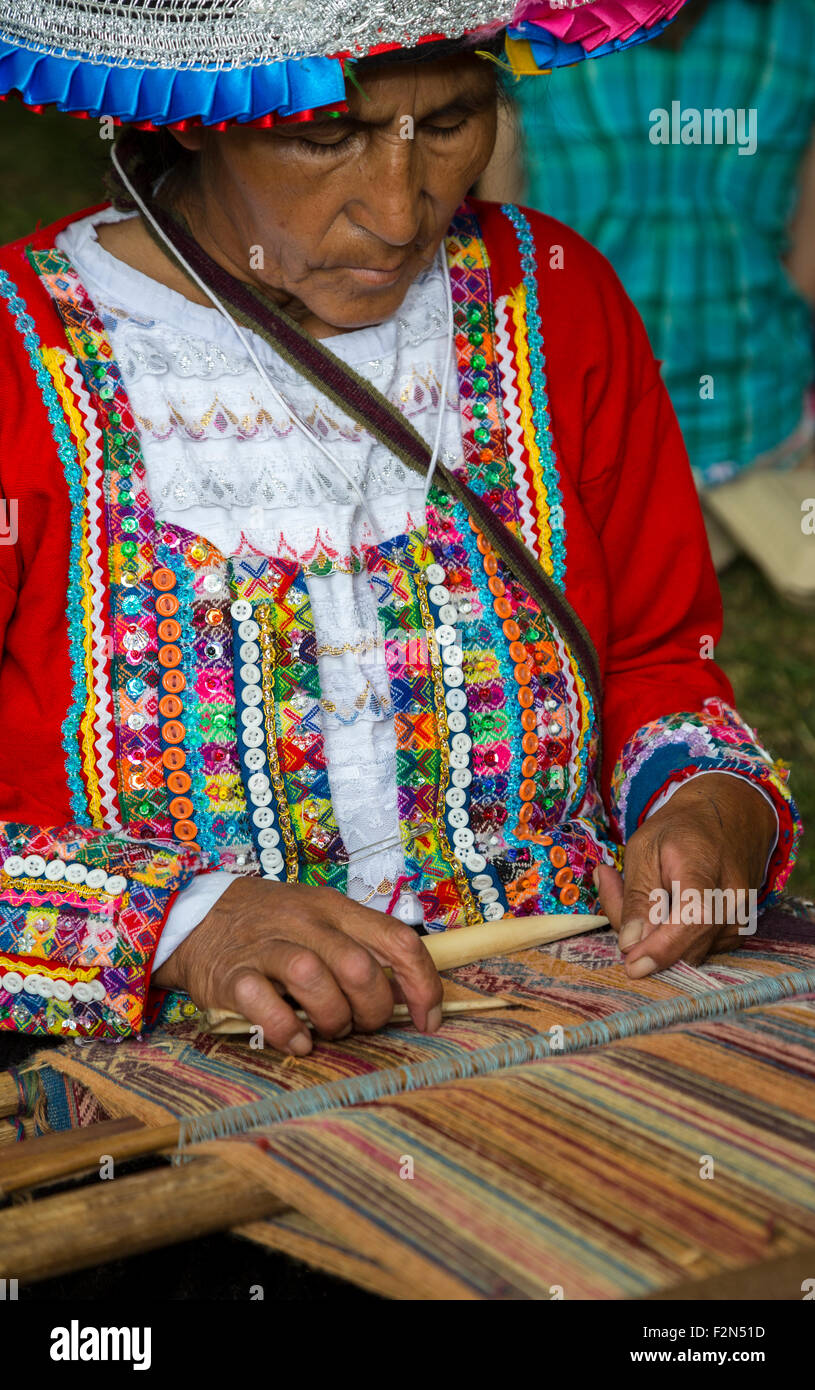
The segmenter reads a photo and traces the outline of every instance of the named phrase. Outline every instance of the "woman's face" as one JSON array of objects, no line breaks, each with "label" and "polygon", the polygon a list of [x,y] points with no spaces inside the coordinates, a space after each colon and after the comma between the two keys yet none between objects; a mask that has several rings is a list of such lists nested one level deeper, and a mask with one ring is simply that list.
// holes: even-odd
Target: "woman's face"
[{"label": "woman's face", "polygon": [[397,310],[417,273],[432,261],[458,205],[487,164],[494,145],[496,121],[496,83],[490,64],[469,54],[457,59],[380,69],[358,79],[364,95],[349,82],[348,115],[262,130],[236,126],[220,133],[197,130],[176,136],[185,147],[200,152],[198,184],[180,203],[200,241],[238,276],[278,292],[275,297],[311,331],[352,329],[383,321]]}]

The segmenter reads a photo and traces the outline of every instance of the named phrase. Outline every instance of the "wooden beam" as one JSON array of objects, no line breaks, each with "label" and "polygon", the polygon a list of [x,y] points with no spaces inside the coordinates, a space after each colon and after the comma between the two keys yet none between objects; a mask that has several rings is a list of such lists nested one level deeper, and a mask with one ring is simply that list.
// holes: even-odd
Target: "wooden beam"
[{"label": "wooden beam", "polygon": [[790,1255],[765,1261],[741,1269],[718,1273],[699,1281],[687,1280],[676,1286],[653,1293],[638,1301],[751,1301],[802,1301],[807,1290],[801,1289],[804,1282],[810,1279],[815,1285],[815,1245],[809,1245]]}]

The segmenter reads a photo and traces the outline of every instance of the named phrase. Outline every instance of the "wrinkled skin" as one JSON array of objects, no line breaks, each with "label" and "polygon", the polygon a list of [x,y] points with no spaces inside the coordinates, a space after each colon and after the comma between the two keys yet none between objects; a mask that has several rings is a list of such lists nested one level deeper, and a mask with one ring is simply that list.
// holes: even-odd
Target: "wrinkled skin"
[{"label": "wrinkled skin", "polygon": [[[190,131],[176,138],[196,156],[193,173],[173,190],[173,200],[206,250],[231,273],[259,288],[319,338],[383,321],[397,311],[410,284],[436,254],[453,214],[490,159],[496,129],[496,89],[491,65],[466,56],[451,62],[430,62],[367,74],[362,83],[367,99],[352,90],[349,117],[264,130]],[[281,995],[288,993],[304,1008],[319,1033],[328,1038],[383,1026],[397,997],[406,999],[417,1027],[433,1032],[441,1023],[441,984],[429,956],[412,929],[329,891],[253,878],[236,879],[204,920],[152,977],[160,987],[185,989],[200,1006],[233,1008],[263,1028],[266,1043],[302,1056],[312,1048],[311,1035]],[[649,921],[649,892],[677,880],[685,887],[759,888],[775,828],[775,815],[759,791],[733,777],[711,774],[686,785],[631,838],[626,850],[625,879],[604,865],[596,877],[602,906],[617,931],[631,977],[649,973],[681,958],[698,962],[714,947],[738,941],[736,927],[655,925]],[[209,303],[156,248],[138,219],[99,229],[100,241],[111,253],[197,302]],[[263,267],[252,268],[251,248],[263,247]],[[410,117],[414,138],[403,138]]]}]

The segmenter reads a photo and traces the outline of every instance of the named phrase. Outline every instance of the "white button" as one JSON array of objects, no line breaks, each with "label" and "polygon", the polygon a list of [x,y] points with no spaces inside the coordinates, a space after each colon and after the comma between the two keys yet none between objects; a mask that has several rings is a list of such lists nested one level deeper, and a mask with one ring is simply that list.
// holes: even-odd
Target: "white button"
[{"label": "white button", "polygon": [[497,901],[500,895],[497,889],[491,886],[490,888],[481,891],[478,895],[480,903],[485,904],[491,903]]},{"label": "white button", "polygon": [[132,713],[127,720],[128,727],[132,730],[137,732],[142,730],[147,722],[144,715],[137,713]]},{"label": "white button", "polygon": [[494,921],[503,918],[504,914],[504,910],[500,903],[496,902],[486,904],[483,909],[483,915],[486,921]]},{"label": "white button", "polygon": [[2,986],[9,994],[18,994],[23,988],[23,977],[18,973],[14,971],[10,971],[4,977],[2,981]]},{"label": "white button", "polygon": [[240,599],[235,601],[231,604],[230,611],[231,615],[236,622],[242,623],[246,620],[251,618],[252,612],[252,605],[246,600]]},{"label": "white button", "polygon": [[46,879],[55,882],[60,880],[65,876],[66,865],[64,861],[60,859],[56,859],[46,863],[45,874]]},{"label": "white button", "polygon": [[450,825],[455,829],[467,827],[469,823],[469,817],[467,811],[462,807],[454,807],[449,811],[448,818]]},{"label": "white button", "polygon": [[470,760],[469,755],[466,751],[462,751],[456,750],[454,746],[450,754],[450,766],[461,769],[468,768]]},{"label": "white button", "polygon": [[459,808],[464,806],[467,798],[465,793],[461,788],[452,787],[447,790],[445,797],[447,805],[453,808]]},{"label": "white button", "polygon": [[459,610],[453,603],[445,603],[440,607],[438,616],[442,624],[455,626],[459,618]]},{"label": "white button", "polygon": [[466,728],[466,719],[465,715],[453,707],[449,705],[449,697],[448,699],[448,705],[450,712],[447,717],[448,728],[457,735]]},{"label": "white button", "polygon": [[259,625],[253,619],[248,619],[240,622],[238,629],[238,635],[241,641],[254,641],[258,638],[260,631]]},{"label": "white button", "polygon": [[89,982],[89,987],[92,992],[92,998],[98,1001],[103,1001],[106,997],[106,989],[101,979],[98,978]]},{"label": "white button", "polygon": [[263,712],[255,706],[244,708],[241,712],[241,722],[246,727],[252,727],[260,725],[263,720]]},{"label": "white button", "polygon": [[407,892],[400,895],[395,908],[395,915],[404,922],[410,924],[421,922],[423,916],[418,898],[414,894]]},{"label": "white button", "polygon": [[245,705],[250,706],[258,706],[262,701],[263,697],[261,687],[257,684],[247,684],[241,693],[241,697]]},{"label": "white button", "polygon": [[466,733],[460,732],[456,732],[451,742],[451,748],[457,754],[461,753],[465,754],[469,753],[472,747],[472,740]]},{"label": "white button", "polygon": [[269,807],[257,807],[252,814],[252,821],[258,828],[263,829],[272,826],[274,822],[274,813]]},{"label": "white button", "polygon": [[464,788],[468,787],[473,781],[472,772],[467,768],[454,768],[450,778],[455,787]]},{"label": "white button", "polygon": [[93,889],[99,889],[105,886],[108,876],[105,870],[100,868],[96,868],[89,871],[86,882],[88,886]]},{"label": "white button", "polygon": [[112,896],[118,896],[125,892],[127,888],[127,880],[125,876],[118,874],[108,876],[105,885],[106,892]]},{"label": "white button", "polygon": [[450,597],[450,591],[442,584],[436,584],[429,589],[428,594],[430,601],[438,606],[441,606],[447,603]]},{"label": "white button", "polygon": [[39,996],[45,999],[53,996],[54,992],[54,985],[53,981],[43,976],[39,976],[38,990]]},{"label": "white button", "polygon": [[39,995],[39,985],[42,977],[36,973],[32,973],[23,978],[23,991],[35,995]]},{"label": "white button", "polygon": [[261,850],[272,849],[279,845],[280,839],[280,834],[275,828],[271,827],[259,831],[257,838]]},{"label": "white button", "polygon": [[264,742],[264,733],[262,728],[258,727],[245,728],[242,732],[242,740],[246,747],[250,748],[258,748],[262,746]]},{"label": "white button", "polygon": [[261,853],[260,860],[262,867],[269,873],[277,874],[284,868],[284,858],[282,854],[278,849],[270,848]]},{"label": "white button", "polygon": [[258,685],[261,679],[261,672],[257,665],[250,663],[246,663],[240,669],[240,678],[247,686],[254,686]]},{"label": "white button", "polygon": [[425,569],[424,574],[425,582],[429,585],[434,585],[443,584],[446,577],[444,569],[438,564],[432,563]]},{"label": "white button", "polygon": [[20,876],[24,873],[25,865],[24,859],[20,856],[16,855],[12,855],[4,861],[3,867],[6,874],[12,877],[16,877]]},{"label": "white button", "polygon": [[73,986],[73,995],[79,1002],[89,1002],[93,997],[93,992],[87,982],[78,981]]},{"label": "white button", "polygon": [[459,666],[463,664],[463,652],[461,647],[457,643],[443,649],[442,654],[442,660],[446,665]]},{"label": "white button", "polygon": [[88,870],[84,864],[77,862],[73,862],[66,865],[65,877],[67,881],[73,884],[78,884],[86,881]]},{"label": "white button", "polygon": [[[490,875],[482,873],[477,873],[472,880],[472,886],[478,892],[493,887],[493,881]],[[468,858],[468,867],[471,867],[470,861]]]},{"label": "white button", "polygon": [[250,748],[245,755],[245,762],[247,767],[253,771],[262,768],[266,765],[266,754],[264,750],[260,748]]},{"label": "white button", "polygon": [[441,647],[449,646],[455,642],[456,634],[454,628],[448,624],[443,624],[437,628],[435,634],[437,643]]},{"label": "white button", "polygon": [[253,806],[264,807],[270,805],[272,798],[272,790],[268,787],[250,793]]},{"label": "white button", "polygon": [[24,861],[24,868],[26,876],[37,877],[44,875],[45,865],[45,860],[39,855],[33,854],[26,857]]},{"label": "white button", "polygon": [[479,873],[486,868],[487,861],[485,856],[477,852],[473,851],[466,856],[466,864],[472,873]]},{"label": "white button", "polygon": [[256,642],[245,642],[240,646],[239,655],[241,662],[246,663],[254,663],[258,661],[260,657],[260,648]]},{"label": "white button", "polygon": [[448,709],[452,711],[460,711],[466,708],[467,701],[465,692],[459,689],[448,689],[445,693],[445,703]]},{"label": "white button", "polygon": [[472,830],[467,827],[457,827],[453,833],[453,843],[457,850],[465,853],[474,845],[474,834]]},{"label": "white button", "polygon": [[449,666],[444,668],[443,673],[443,679],[445,684],[449,687],[460,687],[464,681],[464,674],[461,666]]},{"label": "white button", "polygon": [[54,996],[59,1000],[63,1002],[69,1001],[72,996],[72,987],[69,981],[62,979],[54,980]]},{"label": "white button", "polygon": [[256,772],[251,775],[248,780],[248,786],[250,793],[267,790],[270,786],[270,782],[268,776],[262,772]]}]

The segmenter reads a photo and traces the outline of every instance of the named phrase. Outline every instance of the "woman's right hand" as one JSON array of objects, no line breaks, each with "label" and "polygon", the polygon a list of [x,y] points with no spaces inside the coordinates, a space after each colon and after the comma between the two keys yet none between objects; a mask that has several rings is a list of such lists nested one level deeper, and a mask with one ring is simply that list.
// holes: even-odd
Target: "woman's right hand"
[{"label": "woman's right hand", "polygon": [[[281,995],[286,992],[300,1004],[322,1037],[343,1037],[353,1029],[370,1033],[382,1027],[391,1015],[395,999],[404,998],[417,1029],[433,1033],[441,1024],[442,984],[431,958],[414,929],[383,913],[364,907],[333,889],[284,884],[250,875],[235,878],[207,915],[155,973],[151,982],[161,988],[185,991],[200,1008],[225,1008],[239,1013],[263,1030],[264,1043],[301,1057],[312,1050],[312,1034]],[[383,966],[391,966],[393,982],[385,975]]]}]

